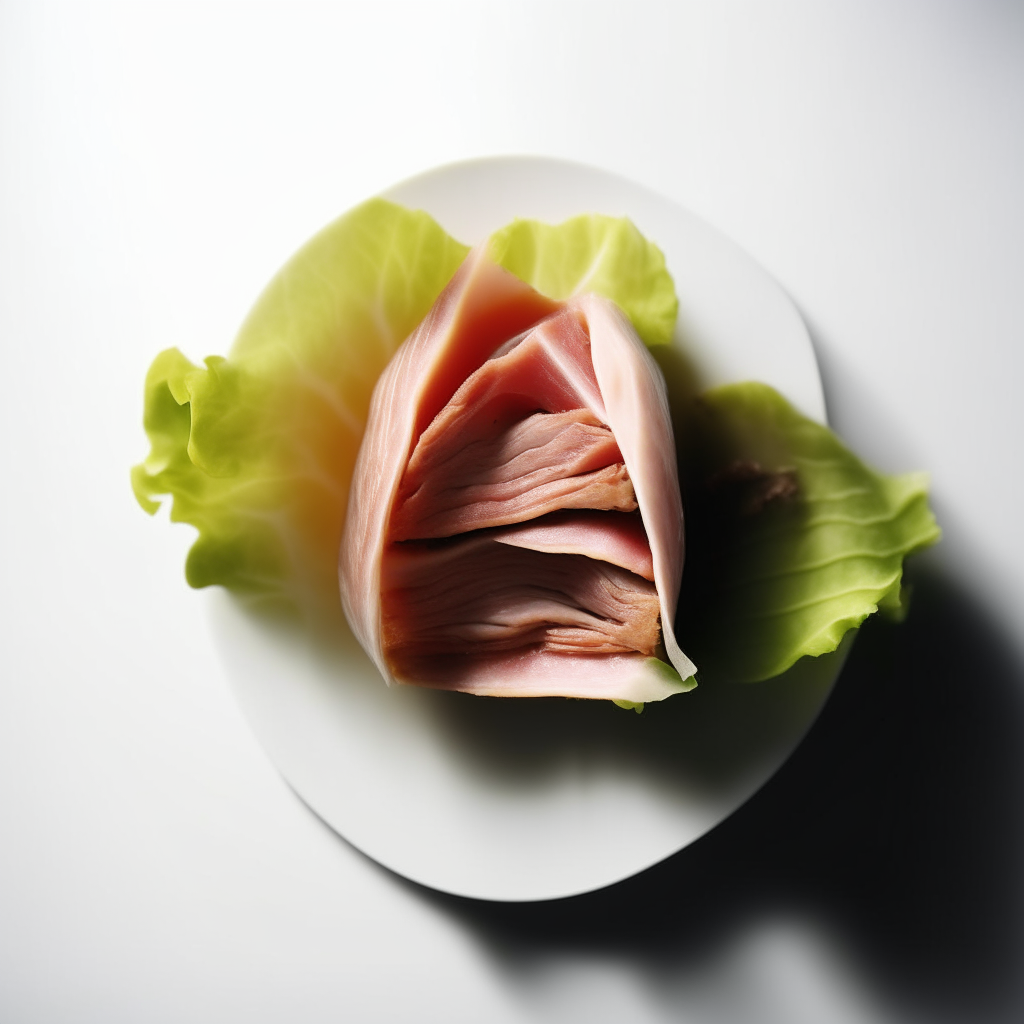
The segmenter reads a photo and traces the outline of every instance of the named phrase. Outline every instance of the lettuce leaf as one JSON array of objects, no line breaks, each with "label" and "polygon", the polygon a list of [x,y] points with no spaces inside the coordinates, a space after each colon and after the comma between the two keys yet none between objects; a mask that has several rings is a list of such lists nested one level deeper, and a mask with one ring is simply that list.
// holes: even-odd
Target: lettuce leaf
[{"label": "lettuce leaf", "polygon": [[940,532],[927,503],[927,476],[919,472],[890,477],[867,468],[830,430],[802,416],[776,390],[757,382],[720,387],[696,400],[681,427],[681,475],[686,482],[687,562],[678,626],[683,644],[705,672],[740,681],[759,681],[779,675],[800,659],[834,651],[845,634],[878,609],[897,618],[906,608],[901,583],[904,557],[937,541]]},{"label": "lettuce leaf", "polygon": [[[175,348],[157,355],[146,378],[144,424],[152,450],[131,472],[136,499],[151,514],[170,496],[172,521],[191,523],[199,532],[184,567],[190,586],[222,585],[265,608],[303,615],[307,622],[331,625],[341,621],[336,565],[349,484],[375,382],[397,347],[423,318],[468,251],[426,214],[376,199],[342,216],[299,251],[271,281],[243,325],[228,358],[213,355],[197,366]],[[703,671],[752,682],[780,674],[802,657],[834,651],[842,637],[876,609],[899,613],[903,557],[938,538],[922,474],[887,478],[866,468],[825,428],[803,418],[770,388],[754,383],[721,388],[696,401],[686,400],[686,387],[671,385],[687,520],[687,560],[677,630]],[[555,299],[586,289],[598,291],[622,305],[648,345],[665,346],[671,339],[678,305],[662,254],[627,221],[587,214],[554,227],[520,219],[491,237],[492,254],[507,268]],[[665,371],[674,349],[658,349]]]},{"label": "lettuce leaf", "polygon": [[[376,380],[398,346],[420,322],[469,250],[424,213],[374,198],[341,217],[300,250],[272,280],[245,321],[228,357],[211,356],[199,367],[174,348],[156,357],[146,378],[144,426],[152,447],[149,456],[132,470],[132,487],[142,508],[154,514],[164,496],[172,497],[171,520],[193,524],[200,533],[186,560],[186,579],[194,588],[219,584],[268,606],[329,619],[340,614],[336,562],[351,475]],[[675,291],[661,254],[627,220],[584,216],[554,227],[519,220],[491,240],[513,272],[532,259],[532,282],[549,294],[586,283],[623,304],[649,339],[669,341],[676,314]]]},{"label": "lettuce leaf", "polygon": [[561,301],[581,292],[596,292],[616,302],[630,318],[638,334],[649,347],[671,344],[678,311],[676,291],[662,252],[627,219],[585,213],[554,226],[534,220],[517,219],[490,237],[491,254],[497,262],[548,297]]},{"label": "lettuce leaf", "polygon": [[172,496],[171,520],[190,523],[200,531],[186,561],[186,578],[194,588],[218,584],[278,607],[331,616],[340,615],[336,563],[350,480],[374,383],[395,350],[425,315],[468,251],[427,215],[373,199],[335,221],[300,250],[271,281],[246,320],[228,358],[213,356],[197,367],[174,348],[156,357],[146,378],[144,424],[152,448],[148,457],[131,472],[135,495],[146,512],[155,512],[163,495]]}]

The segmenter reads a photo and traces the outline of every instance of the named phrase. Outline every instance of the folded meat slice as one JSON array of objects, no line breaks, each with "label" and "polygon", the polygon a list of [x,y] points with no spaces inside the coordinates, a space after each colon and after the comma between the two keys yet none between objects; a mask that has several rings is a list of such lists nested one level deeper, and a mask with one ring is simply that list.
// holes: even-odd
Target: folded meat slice
[{"label": "folded meat slice", "polygon": [[395,662],[406,662],[411,670],[421,658],[443,655],[483,655],[531,646],[576,654],[639,652],[653,657],[659,641],[659,602],[654,584],[623,567],[579,553],[551,553],[507,543],[484,531],[450,541],[397,545],[385,560],[383,643]]},{"label": "folded meat slice", "polygon": [[587,409],[576,409],[558,413],[537,412],[507,424],[496,415],[470,425],[480,428],[478,433],[468,431],[469,441],[457,428],[439,429],[432,438],[422,437],[413,457],[425,450],[431,454],[410,465],[399,492],[399,503],[391,524],[392,540],[446,536],[504,524],[520,522],[563,507],[630,511],[636,508],[635,495],[613,435]]},{"label": "folded meat slice", "polygon": [[640,516],[592,511],[564,511],[549,514],[520,525],[488,531],[489,538],[500,543],[541,552],[579,554],[616,565],[653,582],[655,578],[650,545]]},{"label": "folded meat slice", "polygon": [[[487,694],[579,696],[648,702],[688,688],[694,669],[674,640],[673,621],[682,566],[682,516],[670,419],[661,374],[625,317],[613,304],[596,296],[581,296],[566,304],[552,304],[474,251],[423,323],[401,348],[376,387],[353,482],[340,560],[343,603],[354,632],[387,679]],[[674,669],[655,656],[663,649]]]},{"label": "folded meat slice", "polygon": [[437,537],[526,520],[562,507],[629,511],[636,508],[635,494],[613,434],[605,422],[606,414],[590,356],[590,342],[576,309],[565,309],[486,360],[461,386],[418,439],[402,481],[390,529],[391,540]]}]

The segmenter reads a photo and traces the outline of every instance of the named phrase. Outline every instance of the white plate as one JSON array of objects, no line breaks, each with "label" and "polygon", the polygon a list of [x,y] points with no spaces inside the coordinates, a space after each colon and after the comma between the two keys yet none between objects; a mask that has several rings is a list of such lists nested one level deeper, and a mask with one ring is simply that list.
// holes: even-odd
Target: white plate
[{"label": "white plate", "polygon": [[[493,699],[407,687],[387,688],[354,641],[330,655],[260,626],[223,593],[211,598],[215,630],[239,703],[277,767],[303,800],[345,839],[387,868],[426,886],[469,897],[513,901],[555,898],[600,888],[636,873],[688,845],[732,813],[772,775],[800,741],[827,696],[842,660],[839,654],[802,665],[778,680],[755,685],[708,685],[649,707],[639,716],[605,702]],[[596,169],[540,158],[499,158],[443,167],[402,183],[384,194],[390,199],[429,211],[452,235],[472,244],[518,215],[556,222],[583,211],[628,216],[663,249],[679,293],[681,313],[675,341],[707,384],[753,379],[771,383],[809,416],[825,422],[821,382],[806,329],[788,297],[760,267],[720,233],[660,196]]]}]

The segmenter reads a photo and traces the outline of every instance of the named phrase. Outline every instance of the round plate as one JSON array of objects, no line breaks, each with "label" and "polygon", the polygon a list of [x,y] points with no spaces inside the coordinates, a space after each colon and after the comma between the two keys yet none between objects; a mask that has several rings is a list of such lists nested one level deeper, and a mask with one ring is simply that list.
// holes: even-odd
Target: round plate
[{"label": "round plate", "polygon": [[[772,775],[798,743],[822,706],[841,664],[842,653],[802,663],[779,679],[754,685],[712,684],[646,707],[641,716],[600,701],[494,699],[408,687],[387,687],[353,640],[330,654],[259,624],[225,594],[213,594],[212,609],[216,635],[239,703],[275,764],[303,800],[345,839],[384,866],[418,883],[461,896],[510,901],[550,899],[601,888],[638,872],[691,843],[734,811]],[[824,423],[824,401],[816,363],[805,327],[789,299],[762,269],[720,233],[667,200],[623,179],[591,168],[540,158],[500,158],[446,166],[405,182],[384,193],[387,198],[429,211],[454,237],[473,244],[518,215],[557,222],[584,211],[627,216],[663,250],[677,287],[681,310],[675,343],[707,385],[752,379],[771,383],[806,414]]]}]

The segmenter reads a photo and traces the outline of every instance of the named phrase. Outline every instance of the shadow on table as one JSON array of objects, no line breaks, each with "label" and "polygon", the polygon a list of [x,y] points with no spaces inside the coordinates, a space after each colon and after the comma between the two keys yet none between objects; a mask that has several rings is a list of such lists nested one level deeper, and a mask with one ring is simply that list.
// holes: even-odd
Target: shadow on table
[{"label": "shadow on table", "polygon": [[899,626],[872,620],[863,628],[831,699],[801,747],[775,777],[737,813],[689,848],[632,879],[596,893],[544,903],[498,904],[419,892],[478,933],[503,968],[514,973],[553,953],[612,957],[646,972],[655,986],[671,990],[673,980],[769,916],[808,916],[839,937],[884,1003],[934,1019],[983,1021],[1019,1019],[1024,1007],[1024,814],[1024,667],[1008,641],[939,570],[925,562],[908,573],[915,589],[909,617]]}]

